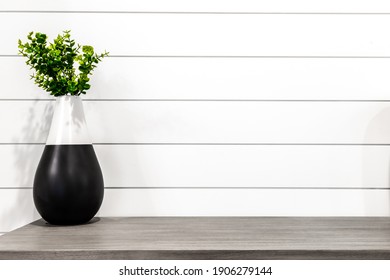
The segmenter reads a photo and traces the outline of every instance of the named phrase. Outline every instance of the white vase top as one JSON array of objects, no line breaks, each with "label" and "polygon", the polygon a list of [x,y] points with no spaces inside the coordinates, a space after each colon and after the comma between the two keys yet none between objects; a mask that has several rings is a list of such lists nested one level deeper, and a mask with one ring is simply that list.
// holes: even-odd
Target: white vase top
[{"label": "white vase top", "polygon": [[49,134],[45,145],[73,145],[92,144],[86,123],[81,96],[74,96],[67,95],[63,96],[57,97]]}]

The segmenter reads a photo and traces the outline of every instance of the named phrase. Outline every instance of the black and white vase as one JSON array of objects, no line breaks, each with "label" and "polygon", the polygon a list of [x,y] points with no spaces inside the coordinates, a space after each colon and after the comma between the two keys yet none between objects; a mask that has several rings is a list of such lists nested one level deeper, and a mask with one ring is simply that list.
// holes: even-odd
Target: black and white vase
[{"label": "black and white vase", "polygon": [[35,175],[33,189],[33,196],[35,205],[42,218],[51,224],[62,225],[72,225],[85,223],[92,219],[100,208],[103,199],[104,189],[103,177],[88,131],[83,110],[82,99],[78,96],[67,96],[57,97],[50,130],[44,150]]}]

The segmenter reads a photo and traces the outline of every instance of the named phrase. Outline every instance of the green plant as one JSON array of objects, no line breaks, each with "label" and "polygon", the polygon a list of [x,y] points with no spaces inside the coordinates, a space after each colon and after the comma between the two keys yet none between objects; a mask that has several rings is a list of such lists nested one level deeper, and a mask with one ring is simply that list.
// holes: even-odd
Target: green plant
[{"label": "green plant", "polygon": [[27,58],[26,64],[36,71],[30,76],[38,86],[55,96],[68,95],[76,95],[85,94],[87,90],[91,87],[89,83],[89,77],[93,70],[102,59],[108,55],[108,51],[101,54],[96,54],[92,46],[81,46],[71,39],[70,31],[64,31],[62,35],[60,33],[53,43],[47,44],[47,34],[30,32],[27,37],[28,41],[24,44],[20,39],[18,42],[19,54]]}]

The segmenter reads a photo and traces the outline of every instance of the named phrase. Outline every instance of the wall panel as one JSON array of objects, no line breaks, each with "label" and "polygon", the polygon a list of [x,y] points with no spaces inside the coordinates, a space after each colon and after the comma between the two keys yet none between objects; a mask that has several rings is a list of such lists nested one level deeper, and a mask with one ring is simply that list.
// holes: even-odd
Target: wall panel
[{"label": "wall panel", "polygon": [[[193,102],[179,102],[109,101],[84,101],[85,109],[90,132],[94,143],[227,143],[262,144],[266,143],[283,144],[386,144],[390,143],[390,108],[388,102],[228,102],[207,102],[203,101]],[[49,129],[54,102],[50,101],[0,101],[0,131],[8,132],[0,134],[0,143],[44,143]]]},{"label": "wall panel", "polygon": [[150,12],[253,12],[266,13],[290,12],[329,13],[381,13],[390,12],[390,6],[387,0],[330,0],[321,2],[308,0],[277,0],[269,1],[247,0],[189,0],[185,1],[177,0],[133,0],[129,1],[117,0],[106,1],[104,0],[58,0],[54,1],[46,0],[36,0],[32,1],[20,0],[2,0],[0,3],[0,10],[43,11],[123,11],[129,12],[133,11]]},{"label": "wall panel", "polygon": [[[390,146],[309,146],[303,145],[287,146],[209,145],[95,145],[95,149],[103,171],[106,187],[113,188],[207,188],[282,188],[286,189],[303,188],[317,189],[330,188],[347,188],[356,189],[389,188],[389,168]],[[32,187],[34,175],[43,149],[43,145],[0,145],[0,188]]]},{"label": "wall panel", "polygon": [[274,56],[332,57],[336,56],[359,57],[390,57],[390,39],[387,35],[387,28],[390,24],[390,15],[343,15],[291,14],[287,15],[273,14],[148,14],[65,13],[2,13],[0,19],[0,31],[5,39],[0,46],[0,55],[17,55],[17,41],[26,37],[31,30],[43,32],[53,37],[63,30],[73,30],[74,38],[82,44],[93,44],[97,51],[109,50],[111,55],[128,56]]},{"label": "wall panel", "polygon": [[[131,190],[106,190],[103,205],[98,216],[389,216],[389,190],[383,190]],[[39,217],[32,204],[32,189],[13,190],[0,190],[0,232],[7,232],[34,220]]]},{"label": "wall panel", "polygon": [[[95,71],[91,81],[93,86],[84,99],[95,99],[168,100],[172,99],[189,100],[314,100],[390,100],[390,81],[388,77],[388,72],[390,68],[390,59],[360,59],[356,58],[338,59],[310,58],[312,59],[298,58],[285,59],[277,58],[132,58],[116,58],[105,58]],[[3,79],[0,94],[0,99],[46,99],[50,96],[38,87],[29,79],[31,72],[24,62],[24,58],[12,57],[0,57],[0,75]]]}]

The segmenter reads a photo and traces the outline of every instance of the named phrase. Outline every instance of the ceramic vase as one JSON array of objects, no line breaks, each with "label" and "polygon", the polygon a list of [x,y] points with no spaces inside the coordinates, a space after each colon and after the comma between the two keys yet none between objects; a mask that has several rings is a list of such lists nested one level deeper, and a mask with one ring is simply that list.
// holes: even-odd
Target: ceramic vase
[{"label": "ceramic vase", "polygon": [[60,225],[73,225],[86,223],[94,217],[101,206],[104,194],[104,185],[102,172],[89,135],[85,118],[81,97],[65,95],[57,98],[48,138],[34,178],[33,191],[33,197],[36,208],[44,220],[51,224]]}]

